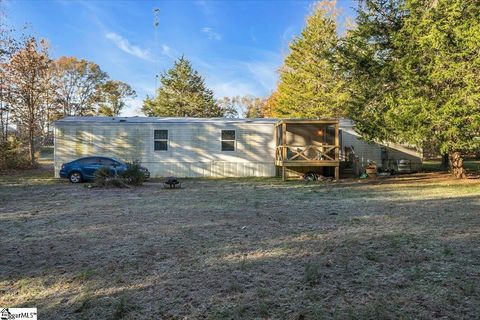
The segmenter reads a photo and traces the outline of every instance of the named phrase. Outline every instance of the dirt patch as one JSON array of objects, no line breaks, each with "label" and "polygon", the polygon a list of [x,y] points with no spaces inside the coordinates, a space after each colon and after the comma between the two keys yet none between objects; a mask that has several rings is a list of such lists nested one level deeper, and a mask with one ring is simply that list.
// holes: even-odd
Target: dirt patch
[{"label": "dirt patch", "polygon": [[284,183],[276,179],[185,180],[181,190],[164,189],[162,184],[153,182],[134,189],[92,189],[44,178],[23,177],[19,179],[0,178],[0,222],[2,229],[0,276],[0,305],[38,307],[42,318],[89,318],[237,319],[266,318],[278,319],[365,318],[474,318],[480,313],[480,184],[476,181],[460,181],[441,174],[418,174],[372,181],[345,180],[340,183],[307,183],[295,181]]}]

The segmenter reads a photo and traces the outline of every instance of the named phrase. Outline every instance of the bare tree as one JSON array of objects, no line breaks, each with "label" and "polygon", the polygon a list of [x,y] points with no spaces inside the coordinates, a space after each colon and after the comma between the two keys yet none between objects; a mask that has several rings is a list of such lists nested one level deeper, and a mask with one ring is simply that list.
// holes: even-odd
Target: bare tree
[{"label": "bare tree", "polygon": [[6,142],[8,135],[8,131],[10,119],[10,107],[7,102],[8,98],[8,84],[6,76],[6,67],[13,53],[19,49],[18,43],[12,35],[13,29],[7,26],[3,21],[5,21],[5,14],[0,9],[0,131],[1,129],[0,136],[1,141]]},{"label": "bare tree", "polygon": [[32,37],[25,42],[23,47],[12,55],[9,63],[4,64],[4,68],[7,86],[8,96],[8,101],[12,106],[11,111],[18,130],[28,142],[30,159],[30,165],[35,165],[35,136],[41,135],[42,121],[44,118],[46,96],[50,90],[48,78],[49,70],[51,62],[48,55],[48,46],[45,40],[38,41]]}]

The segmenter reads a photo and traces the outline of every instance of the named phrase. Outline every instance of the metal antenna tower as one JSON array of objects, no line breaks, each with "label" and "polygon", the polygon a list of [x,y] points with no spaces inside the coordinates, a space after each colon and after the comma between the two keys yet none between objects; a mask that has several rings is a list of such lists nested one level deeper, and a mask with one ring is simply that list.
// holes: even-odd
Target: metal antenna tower
[{"label": "metal antenna tower", "polygon": [[155,35],[155,45],[156,49],[155,60],[155,92],[156,94],[158,83],[160,70],[159,72],[159,62],[158,53],[160,49],[160,47],[158,41],[158,35],[159,19],[160,9],[158,8],[154,8],[153,11],[153,19],[154,17],[153,23]]}]

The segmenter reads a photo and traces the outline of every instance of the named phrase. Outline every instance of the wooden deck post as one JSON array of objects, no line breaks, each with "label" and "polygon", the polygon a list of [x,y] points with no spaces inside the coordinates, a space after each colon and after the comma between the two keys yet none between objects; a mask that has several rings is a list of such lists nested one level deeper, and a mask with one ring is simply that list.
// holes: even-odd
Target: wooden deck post
[{"label": "wooden deck post", "polygon": [[[278,156],[278,124],[275,124],[274,129],[274,141],[275,145],[274,154],[275,165],[277,166]],[[276,166],[276,175],[278,175],[278,169]]]},{"label": "wooden deck post", "polygon": [[286,181],[286,173],[285,162],[287,159],[286,137],[286,123],[282,123],[282,180],[285,181]]},{"label": "wooden deck post", "polygon": [[[278,132],[278,124],[275,124],[274,129],[274,133],[275,149],[275,158],[276,156],[276,148],[278,147],[277,143],[278,145],[278,136],[277,138]],[[276,158],[275,160],[277,160]]]},{"label": "wooden deck post", "polygon": [[[340,147],[339,143],[339,123],[338,121],[335,125],[335,146],[336,144],[335,153],[335,160],[338,161],[339,161],[339,151]],[[339,162],[335,167],[335,180],[339,180]]]}]

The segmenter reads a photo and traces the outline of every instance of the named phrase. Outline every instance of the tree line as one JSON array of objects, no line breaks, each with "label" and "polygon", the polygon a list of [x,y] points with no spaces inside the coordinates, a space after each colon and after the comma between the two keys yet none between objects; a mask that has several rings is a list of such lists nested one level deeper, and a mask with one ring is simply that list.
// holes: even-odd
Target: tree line
[{"label": "tree line", "polygon": [[117,116],[125,106],[126,99],[136,96],[135,91],[127,84],[120,81],[112,80],[96,63],[74,57],[67,57],[63,56],[57,59],[52,59],[49,55],[49,46],[46,40],[24,35],[16,36],[15,31],[8,28],[4,25],[0,25],[0,146],[1,150],[0,167],[34,166],[38,147],[42,144],[42,139],[48,136],[52,122],[65,116],[87,116],[94,115]]}]

